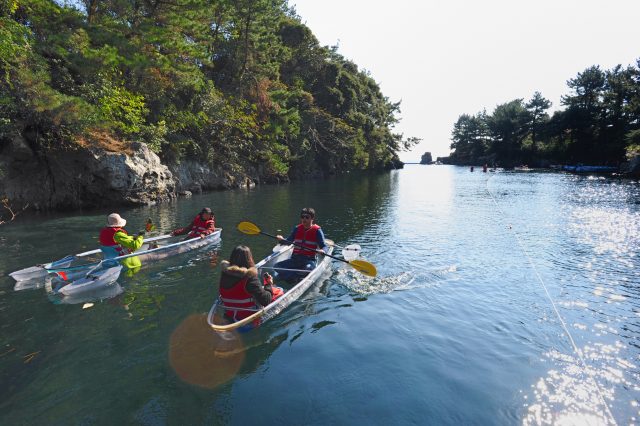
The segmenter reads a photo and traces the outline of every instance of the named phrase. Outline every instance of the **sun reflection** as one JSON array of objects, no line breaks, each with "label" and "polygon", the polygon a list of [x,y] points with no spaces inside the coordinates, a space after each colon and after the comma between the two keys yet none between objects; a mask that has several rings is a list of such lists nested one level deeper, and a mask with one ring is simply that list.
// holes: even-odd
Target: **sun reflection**
[{"label": "sun reflection", "polygon": [[546,377],[539,379],[531,388],[532,395],[524,395],[524,401],[532,399],[530,403],[526,402],[527,411],[522,422],[527,425],[555,424],[570,425],[603,425],[616,424],[616,420],[611,417],[611,407],[615,402],[615,385],[630,388],[636,387],[630,378],[626,377],[628,372],[637,370],[637,366],[620,356],[626,346],[619,341],[609,345],[602,344],[586,345],[582,350],[584,359],[587,365],[585,370],[578,357],[554,351],[545,354],[558,368],[549,370]]},{"label": "sun reflection", "polygon": [[533,397],[535,402],[528,406],[526,415],[523,420],[523,424],[528,425],[556,424],[577,425],[591,424],[598,425],[612,424],[607,419],[596,389],[581,378],[575,368],[569,368],[563,372],[553,370],[549,371],[547,377],[539,380],[533,388]]},{"label": "sun reflection", "polygon": [[640,221],[640,214],[624,210],[615,211],[610,208],[578,207],[572,211],[571,228],[580,242],[592,246],[596,255],[601,255],[607,252],[614,254],[617,260],[625,263],[629,262],[625,258],[633,254],[640,241],[640,229],[637,225]]},{"label": "sun reflection", "polygon": [[242,340],[237,333],[227,333],[223,335],[213,332],[206,322],[206,316],[194,314],[186,318],[173,332],[170,339],[169,355],[170,363],[172,367],[181,380],[191,384],[207,388],[214,388],[232,379],[239,372],[245,357],[245,352]]}]

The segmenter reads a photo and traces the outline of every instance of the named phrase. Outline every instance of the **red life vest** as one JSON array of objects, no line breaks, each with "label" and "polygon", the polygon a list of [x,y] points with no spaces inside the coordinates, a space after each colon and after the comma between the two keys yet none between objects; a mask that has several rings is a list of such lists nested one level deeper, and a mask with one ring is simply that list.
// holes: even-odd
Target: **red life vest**
[{"label": "red life vest", "polygon": [[314,257],[318,248],[317,237],[317,232],[320,228],[320,226],[316,224],[311,225],[309,229],[305,230],[303,224],[301,224],[296,227],[296,231],[294,235],[294,242],[306,248],[295,246],[293,250],[293,255],[302,255],[310,257]]},{"label": "red life vest", "polygon": [[235,321],[241,320],[255,313],[259,307],[257,306],[253,297],[245,288],[248,281],[248,277],[245,277],[236,282],[236,284],[232,287],[227,289],[227,288],[220,287],[220,298],[226,310],[224,315]]},{"label": "red life vest", "polygon": [[280,287],[272,286],[272,302],[284,295],[284,290]]},{"label": "red life vest", "polygon": [[123,228],[113,227],[105,227],[100,231],[99,240],[102,246],[110,247],[115,250],[118,256],[126,255],[132,251],[126,249],[116,242],[114,238],[115,234],[120,231],[126,234],[128,233]]},{"label": "red life vest", "polygon": [[188,237],[195,237],[199,236],[204,233],[209,233],[211,228],[215,229],[215,222],[213,217],[206,221],[201,218],[201,215],[197,215],[193,221],[191,230],[188,234]]}]

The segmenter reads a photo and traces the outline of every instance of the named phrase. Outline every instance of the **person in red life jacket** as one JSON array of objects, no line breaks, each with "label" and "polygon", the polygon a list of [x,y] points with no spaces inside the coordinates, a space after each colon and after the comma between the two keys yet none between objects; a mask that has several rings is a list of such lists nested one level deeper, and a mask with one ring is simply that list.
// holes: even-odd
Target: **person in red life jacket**
[{"label": "person in red life jacket", "polygon": [[262,307],[267,305],[283,294],[283,289],[274,286],[271,277],[265,277],[264,283],[260,282],[251,251],[247,246],[240,245],[234,248],[228,261],[221,261],[222,269],[219,286],[220,299],[225,308],[225,317],[234,322],[250,316]]},{"label": "person in red life jacket", "polygon": [[[316,266],[316,250],[321,250],[326,251],[325,246],[326,246],[323,232],[319,225],[314,224],[315,216],[315,210],[312,208],[303,208],[300,215],[301,223],[295,226],[290,234],[286,239],[281,235],[276,235],[281,244],[290,244],[292,241],[298,245],[294,247],[291,258],[277,263],[273,266],[277,271],[277,276],[289,282],[296,281],[301,277],[305,275]],[[285,269],[291,269],[295,271],[289,271]]]},{"label": "person in red life jacket", "polygon": [[[144,240],[142,232],[135,236],[128,235],[127,231],[123,228],[126,224],[126,220],[121,217],[118,213],[112,213],[107,218],[107,224],[100,232],[99,236],[100,246],[104,259],[108,259],[129,254],[138,249],[143,245]],[[137,270],[142,266],[139,258],[134,256],[129,258],[123,259],[121,262],[125,267],[131,270]]]},{"label": "person in red life jacket", "polygon": [[212,210],[206,206],[194,219],[190,225],[176,229],[171,232],[172,236],[182,235],[187,234],[187,239],[195,238],[197,237],[204,238],[215,231],[215,219]]}]

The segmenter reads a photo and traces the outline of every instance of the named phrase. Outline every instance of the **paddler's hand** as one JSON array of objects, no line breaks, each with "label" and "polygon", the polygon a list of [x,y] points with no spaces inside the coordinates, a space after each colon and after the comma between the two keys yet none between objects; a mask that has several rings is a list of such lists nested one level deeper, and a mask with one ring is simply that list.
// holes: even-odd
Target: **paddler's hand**
[{"label": "paddler's hand", "polygon": [[273,278],[269,273],[265,272],[263,275],[263,283],[264,287],[271,287],[272,284],[273,286]]},{"label": "paddler's hand", "polygon": [[200,238],[203,239],[207,236],[204,234],[200,234]]}]

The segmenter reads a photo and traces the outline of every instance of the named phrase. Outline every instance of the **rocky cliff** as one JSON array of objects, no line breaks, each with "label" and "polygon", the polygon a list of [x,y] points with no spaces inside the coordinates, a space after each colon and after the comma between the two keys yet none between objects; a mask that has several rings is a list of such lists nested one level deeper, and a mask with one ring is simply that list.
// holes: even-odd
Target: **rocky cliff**
[{"label": "rocky cliff", "polygon": [[50,149],[45,152],[33,149],[25,139],[17,136],[0,148],[0,198],[8,198],[14,207],[21,208],[28,204],[30,208],[40,210],[59,210],[120,205],[137,205],[152,204],[172,199],[180,194],[255,185],[259,178],[256,171],[237,171],[231,172],[190,161],[183,162],[169,166],[163,164],[158,156],[141,143],[133,143],[127,153],[109,151],[105,149],[93,147],[87,148],[77,147],[73,149]]}]

